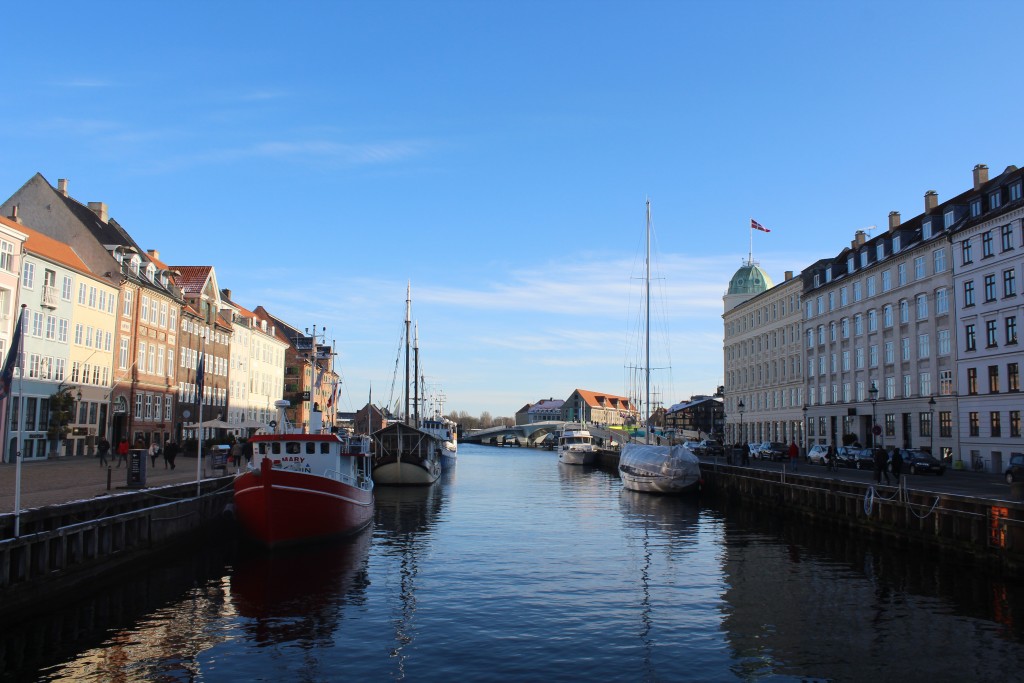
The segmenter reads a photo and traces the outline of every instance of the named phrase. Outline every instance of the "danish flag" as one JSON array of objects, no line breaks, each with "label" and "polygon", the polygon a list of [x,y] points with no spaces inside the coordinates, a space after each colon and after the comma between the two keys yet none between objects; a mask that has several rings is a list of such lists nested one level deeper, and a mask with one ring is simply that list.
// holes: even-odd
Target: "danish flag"
[{"label": "danish flag", "polygon": [[751,229],[762,231],[767,233],[772,231],[766,228],[759,223],[755,220],[751,218]]}]

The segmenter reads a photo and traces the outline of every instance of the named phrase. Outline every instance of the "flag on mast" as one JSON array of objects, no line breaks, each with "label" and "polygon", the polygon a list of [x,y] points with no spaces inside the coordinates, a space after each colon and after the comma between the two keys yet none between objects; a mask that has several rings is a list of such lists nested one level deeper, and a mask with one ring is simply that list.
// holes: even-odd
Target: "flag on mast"
[{"label": "flag on mast", "polygon": [[772,231],[766,228],[758,222],[751,217],[751,229],[756,230],[762,231],[768,233]]},{"label": "flag on mast", "polygon": [[21,354],[22,338],[22,329],[25,313],[25,309],[23,308],[20,315],[14,330],[12,340],[12,345],[8,353],[7,358],[0,373],[0,399],[9,395],[13,381],[14,370],[19,364],[19,359]]}]

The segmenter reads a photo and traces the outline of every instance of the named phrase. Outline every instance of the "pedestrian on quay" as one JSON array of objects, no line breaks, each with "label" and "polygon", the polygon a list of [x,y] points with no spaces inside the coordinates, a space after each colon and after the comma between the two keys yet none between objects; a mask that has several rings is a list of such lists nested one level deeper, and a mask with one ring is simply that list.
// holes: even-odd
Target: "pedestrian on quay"
[{"label": "pedestrian on quay", "polygon": [[880,484],[883,474],[888,486],[890,483],[890,477],[887,468],[887,464],[888,456],[885,450],[879,447],[875,447],[873,451],[875,475],[876,483]]},{"label": "pedestrian on quay", "polygon": [[165,470],[169,467],[172,471],[175,467],[175,459],[178,453],[179,449],[178,445],[172,440],[167,442],[163,450],[164,464],[165,462]]},{"label": "pedestrian on quay", "polygon": [[891,459],[892,467],[892,472],[897,482],[899,482],[902,471],[903,461],[900,451],[895,446],[891,446],[891,453],[889,457]]},{"label": "pedestrian on quay", "polygon": [[798,471],[799,448],[797,446],[794,439],[794,441],[791,441],[788,452],[791,470],[794,471]]},{"label": "pedestrian on quay", "polygon": [[149,447],[148,452],[151,459],[151,466],[155,468],[156,462],[161,450],[158,443],[154,438],[154,440]]},{"label": "pedestrian on quay", "polygon": [[232,445],[229,451],[230,463],[235,465],[239,465],[242,457],[243,449],[242,445],[239,441],[235,441]]},{"label": "pedestrian on quay", "polygon": [[749,466],[750,462],[750,448],[748,443],[743,443],[741,446],[741,465],[745,466]]},{"label": "pedestrian on quay", "polygon": [[122,439],[118,445],[116,453],[117,457],[117,467],[119,468],[123,461],[127,467],[127,457],[129,450],[129,443],[127,439]]},{"label": "pedestrian on quay", "polygon": [[245,460],[246,467],[248,466],[252,459],[253,455],[253,445],[250,441],[246,440],[243,444],[243,453]]},{"label": "pedestrian on quay", "polygon": [[107,459],[107,455],[110,451],[111,445],[109,441],[105,437],[101,437],[97,445],[97,453],[100,460],[100,465],[101,467],[109,464]]}]

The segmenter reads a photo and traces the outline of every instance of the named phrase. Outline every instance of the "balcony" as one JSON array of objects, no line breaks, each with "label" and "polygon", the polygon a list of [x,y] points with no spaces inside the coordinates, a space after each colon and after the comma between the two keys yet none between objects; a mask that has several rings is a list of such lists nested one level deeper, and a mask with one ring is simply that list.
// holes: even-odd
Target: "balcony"
[{"label": "balcony", "polygon": [[42,291],[41,306],[52,309],[57,308],[58,298],[56,287],[48,285],[44,285]]}]

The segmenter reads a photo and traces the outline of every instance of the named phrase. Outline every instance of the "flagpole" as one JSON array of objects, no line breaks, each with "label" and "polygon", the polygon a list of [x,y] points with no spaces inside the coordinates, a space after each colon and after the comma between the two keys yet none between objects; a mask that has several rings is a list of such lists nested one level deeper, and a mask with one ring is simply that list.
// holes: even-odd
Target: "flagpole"
[{"label": "flagpole", "polygon": [[202,450],[203,438],[203,429],[202,425],[203,417],[203,407],[205,376],[205,348],[206,340],[204,332],[200,358],[197,368],[198,397],[199,401],[197,431],[198,429],[197,442],[197,468],[196,472],[197,480],[197,485],[196,496],[199,497],[201,493],[201,479],[203,454]]},{"label": "flagpole", "polygon": [[[16,449],[15,453],[16,465],[15,488],[15,498],[14,503],[15,511],[14,528],[13,533],[16,538],[20,535],[21,482],[22,454],[22,437],[19,425],[14,425],[16,434]],[[24,337],[25,333],[24,320],[27,304],[23,303],[18,325],[20,332],[17,349],[11,351],[16,351],[19,355],[15,360],[19,368],[19,394],[18,399],[19,411],[19,422],[21,418],[21,407],[24,382]],[[10,413],[10,398],[14,397],[8,392],[9,396],[8,405],[8,410]]]},{"label": "flagpole", "polygon": [[751,217],[750,222],[748,227],[749,237],[748,265],[752,265],[752,243],[753,225],[754,221]]}]

